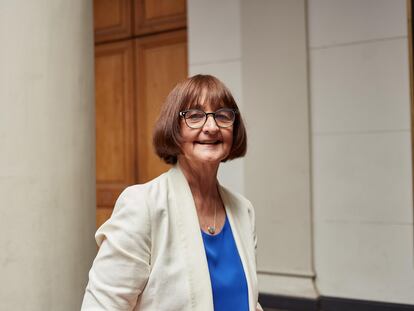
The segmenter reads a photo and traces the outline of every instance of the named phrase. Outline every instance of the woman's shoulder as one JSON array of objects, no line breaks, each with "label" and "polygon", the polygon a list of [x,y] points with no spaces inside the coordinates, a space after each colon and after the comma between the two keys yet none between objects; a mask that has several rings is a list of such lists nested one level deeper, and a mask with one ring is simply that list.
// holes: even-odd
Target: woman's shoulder
[{"label": "woman's shoulder", "polygon": [[122,217],[123,215],[128,217],[128,219],[135,219],[129,217],[133,214],[138,214],[142,217],[151,215],[149,210],[152,206],[166,197],[167,187],[167,173],[165,173],[145,183],[132,185],[124,189],[116,200],[111,219],[115,216]]},{"label": "woman's shoulder", "polygon": [[248,222],[252,227],[253,233],[254,231],[255,217],[255,213],[254,208],[252,204],[249,199],[248,199],[243,195],[239,193],[232,191],[225,187],[220,186],[220,191],[224,202],[227,208],[231,211],[232,215],[241,219],[248,220]]},{"label": "woman's shoulder", "polygon": [[235,191],[233,191],[221,185],[220,186],[220,191],[222,196],[224,196],[224,200],[228,201],[237,206],[245,207],[249,210],[253,209],[252,202],[243,195]]},{"label": "woman's shoulder", "polygon": [[129,232],[127,233],[132,236],[137,235],[143,235],[148,236],[151,230],[151,225],[152,211],[150,211],[156,207],[154,205],[158,203],[158,205],[162,204],[161,200],[165,197],[164,191],[166,180],[166,174],[162,174],[156,178],[144,184],[140,184],[132,185],[124,189],[117,199],[111,216],[98,230],[95,236],[99,246],[104,238],[110,233],[114,234],[114,232],[121,233]]},{"label": "woman's shoulder", "polygon": [[167,183],[167,177],[168,171],[151,180],[145,183],[131,185],[124,189],[120,195],[118,199],[134,199],[138,200],[147,199],[151,197],[157,197],[159,191],[166,191]]}]

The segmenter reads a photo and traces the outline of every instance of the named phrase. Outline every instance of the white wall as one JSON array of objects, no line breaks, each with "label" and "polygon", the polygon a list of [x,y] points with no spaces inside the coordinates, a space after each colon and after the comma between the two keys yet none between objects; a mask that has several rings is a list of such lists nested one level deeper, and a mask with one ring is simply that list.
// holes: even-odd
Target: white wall
[{"label": "white wall", "polygon": [[95,228],[95,164],[93,62],[93,36],[92,1],[74,0],[39,1],[2,1],[0,7],[0,177],[0,310],[28,310],[33,311],[56,310],[79,310],[87,279],[87,274],[96,251],[93,235]]},{"label": "white wall", "polygon": [[322,295],[329,296],[414,304],[413,214],[410,127],[409,73],[407,39],[407,24],[406,1],[370,0],[309,0],[308,5],[311,110],[312,120],[312,142],[315,238],[315,260],[317,276],[317,287]]}]

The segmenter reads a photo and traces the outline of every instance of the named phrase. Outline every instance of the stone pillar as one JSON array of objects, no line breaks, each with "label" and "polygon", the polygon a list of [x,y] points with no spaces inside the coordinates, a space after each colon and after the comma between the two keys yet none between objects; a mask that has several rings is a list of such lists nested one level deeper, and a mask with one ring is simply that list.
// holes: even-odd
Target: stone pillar
[{"label": "stone pillar", "polygon": [[79,310],[87,277],[87,273],[96,250],[93,238],[95,227],[95,167],[93,57],[93,34],[92,1],[78,0],[55,0],[15,1],[8,0],[0,2],[0,234],[0,310]]},{"label": "stone pillar", "polygon": [[261,292],[285,296],[296,296],[314,299],[318,296],[313,280],[315,276],[313,262],[311,192],[310,175],[311,171],[310,162],[309,117],[306,30],[306,0],[255,1],[241,0],[242,83],[243,87],[242,95],[245,105],[246,122],[249,127],[249,150],[245,162],[245,183],[246,195],[256,207],[256,221],[258,240],[258,249],[257,256],[259,287]]}]

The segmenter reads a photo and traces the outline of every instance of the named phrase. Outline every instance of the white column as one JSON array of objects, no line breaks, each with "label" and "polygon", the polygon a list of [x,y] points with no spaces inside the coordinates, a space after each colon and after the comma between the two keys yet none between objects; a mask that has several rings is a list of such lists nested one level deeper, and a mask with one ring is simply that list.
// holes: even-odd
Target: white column
[{"label": "white column", "polygon": [[261,292],[280,295],[313,298],[317,297],[313,282],[311,197],[310,170],[309,111],[308,106],[306,25],[305,0],[283,0],[275,1],[263,0],[258,2],[241,0],[242,80],[243,89],[242,94],[245,105],[246,117],[249,128],[249,150],[245,162],[245,184],[246,194],[256,208],[256,224],[259,241],[258,248],[258,277]]},{"label": "white column", "polygon": [[92,1],[78,0],[0,1],[0,8],[0,237],[0,310],[79,310],[87,277],[87,273],[96,250],[93,239],[95,223],[95,162],[93,76],[93,36]]}]

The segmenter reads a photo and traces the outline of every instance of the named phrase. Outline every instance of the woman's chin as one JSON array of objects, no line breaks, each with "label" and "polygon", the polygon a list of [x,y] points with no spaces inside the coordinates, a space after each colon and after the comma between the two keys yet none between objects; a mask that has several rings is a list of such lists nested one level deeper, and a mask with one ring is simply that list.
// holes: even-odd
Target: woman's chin
[{"label": "woman's chin", "polygon": [[192,162],[197,162],[201,164],[220,164],[220,163],[225,157],[224,155],[210,154],[202,154],[198,155],[194,155],[191,159],[188,159]]}]

